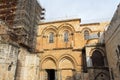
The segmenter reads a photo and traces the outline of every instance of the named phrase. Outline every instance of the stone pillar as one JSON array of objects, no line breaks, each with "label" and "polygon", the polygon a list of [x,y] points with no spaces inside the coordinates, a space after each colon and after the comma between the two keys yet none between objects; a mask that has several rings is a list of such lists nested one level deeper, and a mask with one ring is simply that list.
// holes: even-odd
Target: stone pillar
[{"label": "stone pillar", "polygon": [[87,67],[92,67],[92,58],[91,60],[90,56],[88,56],[86,57],[87,63]]},{"label": "stone pillar", "polygon": [[57,79],[60,80],[62,80],[61,70],[59,69],[58,71],[57,69],[58,77]]},{"label": "stone pillar", "polygon": [[41,69],[43,70],[40,70],[40,79],[38,80],[48,80],[47,77],[48,79],[47,73],[45,69]]},{"label": "stone pillar", "polygon": [[38,80],[43,80],[43,75],[44,71],[42,70],[40,70],[40,79]]}]

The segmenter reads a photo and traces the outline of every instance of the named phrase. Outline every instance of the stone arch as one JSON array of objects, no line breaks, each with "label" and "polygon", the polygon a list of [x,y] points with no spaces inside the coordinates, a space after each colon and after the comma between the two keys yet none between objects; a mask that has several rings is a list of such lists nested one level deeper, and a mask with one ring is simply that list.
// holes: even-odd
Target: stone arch
[{"label": "stone arch", "polygon": [[51,26],[47,26],[47,27],[43,29],[42,34],[45,35],[51,32],[54,32],[52,33],[57,34],[57,30],[56,26],[50,25]]},{"label": "stone arch", "polygon": [[101,52],[104,57],[105,55],[105,51],[103,49],[99,48],[95,48],[91,50],[89,56],[90,54],[90,58],[91,57],[94,51],[97,50]]},{"label": "stone arch", "polygon": [[91,57],[92,63],[94,67],[99,66],[104,66],[105,64],[105,60],[103,51],[100,50],[102,49],[94,49],[92,52]]},{"label": "stone arch", "polygon": [[47,56],[41,59],[41,66],[40,64],[41,68],[42,69],[57,69],[57,59],[53,56],[49,56],[51,55]]},{"label": "stone arch", "polygon": [[89,40],[89,36],[91,32],[92,32],[90,28],[84,27],[86,28],[83,28],[81,32],[83,33],[84,37],[85,40]]},{"label": "stone arch", "polygon": [[72,78],[75,72],[76,68],[76,62],[74,58],[75,57],[70,56],[72,55],[67,54],[65,55],[63,55],[60,57],[58,62],[59,62],[58,68],[61,70],[60,73],[61,77],[62,75],[61,79],[64,80],[68,79],[68,77],[71,77]]},{"label": "stone arch", "polygon": [[[60,70],[62,68],[68,68],[75,69],[76,67],[76,63],[77,65],[76,61],[71,55],[67,54],[65,55],[63,55],[59,58],[58,63],[59,61],[59,66]],[[63,65],[64,65],[64,66],[63,67]],[[69,66],[68,67],[68,65],[69,65]]]},{"label": "stone arch", "polygon": [[61,25],[58,27],[58,33],[60,34],[66,30],[70,32],[70,33],[74,33],[75,31],[74,27],[70,24],[69,23],[65,23]]},{"label": "stone arch", "polygon": [[81,30],[81,31],[83,34],[85,30],[88,30],[90,34],[92,31],[90,28],[86,27]]}]

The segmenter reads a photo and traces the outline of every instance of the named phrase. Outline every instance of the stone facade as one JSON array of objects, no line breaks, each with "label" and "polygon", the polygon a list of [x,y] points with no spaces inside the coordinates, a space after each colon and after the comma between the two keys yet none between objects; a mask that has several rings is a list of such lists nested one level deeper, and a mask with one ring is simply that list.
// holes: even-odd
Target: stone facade
[{"label": "stone facade", "polygon": [[[40,58],[40,80],[52,80],[50,79],[57,80],[79,80],[83,79],[84,80],[86,78],[86,80],[90,80],[94,80],[96,75],[101,73],[108,75],[107,79],[106,76],[107,75],[102,75],[105,76],[103,79],[108,80],[109,80],[109,75],[109,70],[105,69],[105,72],[104,69],[107,64],[106,57],[103,55],[107,55],[106,54],[104,47],[100,41],[99,42],[99,37],[103,34],[104,30],[105,27],[109,24],[108,22],[100,23],[81,24],[80,23],[80,19],[71,19],[69,20],[55,21],[51,22],[47,22],[39,24],[37,34],[37,38],[36,51]],[[88,61],[86,64],[86,60],[87,60],[93,56],[93,52],[97,50],[99,50],[104,60],[104,65],[100,66],[96,66],[90,65],[92,66],[86,65],[92,63],[92,61]],[[92,76],[88,74],[91,74],[93,70],[96,71],[95,76]],[[96,80],[100,80],[99,75]],[[85,56],[84,53],[83,48],[85,51]],[[91,76],[92,78],[93,79],[89,79]],[[88,68],[91,67],[91,69]],[[96,70],[94,69],[95,67],[96,69]],[[89,70],[93,69],[92,70],[92,71]],[[84,74],[85,76],[82,75]],[[87,78],[85,77],[88,77],[88,79]],[[86,32],[87,30],[87,34]],[[101,45],[98,45],[99,44]]]},{"label": "stone facade", "polygon": [[109,68],[111,72],[111,80],[120,80],[120,75],[119,77],[120,73],[120,4],[119,4],[115,13],[110,23],[110,24],[106,30],[105,35],[105,39],[106,49],[107,55],[109,66]]},{"label": "stone facade", "polygon": [[[118,6],[118,8],[115,13],[109,25],[109,22],[91,23],[85,24],[81,24],[81,20],[79,19],[73,19],[57,21],[47,22],[40,23],[39,25],[35,25],[40,22],[41,16],[39,15],[44,14],[44,10],[42,13],[42,9],[39,5],[36,0],[21,0],[17,0],[19,4],[15,3],[18,9],[16,11],[18,14],[15,19],[17,19],[15,23],[14,22],[14,26],[10,26],[6,23],[0,20],[0,80],[120,80],[120,43],[120,36],[119,38],[120,30],[119,24],[120,18],[120,6]],[[26,13],[20,17],[19,12],[22,7],[22,6],[26,7],[24,11],[28,11],[26,12],[30,14],[29,18],[31,18],[30,22],[29,22],[27,15],[26,17]],[[6,3],[7,2],[11,4],[13,4],[15,0],[11,2],[8,1],[10,0],[6,0],[6,2],[2,1],[1,6],[3,6],[5,6],[0,8],[5,8],[7,4]],[[30,24],[29,29],[27,25],[29,23],[32,21],[33,22],[34,21],[35,22]],[[30,7],[32,7],[32,11],[35,11],[32,13],[29,11]],[[4,19],[0,18],[3,20],[7,21],[6,15],[5,17],[4,15]],[[32,5],[31,2],[35,2]],[[18,16],[21,20],[17,18]],[[2,4],[4,3],[6,4],[4,5]],[[21,41],[21,39],[25,39]],[[26,40],[28,44],[26,44]],[[24,2],[25,1],[25,4],[23,4]],[[22,19],[22,24],[21,22]],[[35,35],[30,35],[33,34]]]},{"label": "stone facade", "polygon": [[38,55],[35,55],[29,52],[24,48],[20,48],[20,52],[18,56],[18,63],[17,67],[16,80],[38,80],[39,78],[39,57],[36,56]]},{"label": "stone facade", "polygon": [[[80,19],[69,19],[71,20],[66,20],[50,22],[43,23],[39,24],[37,33],[36,44],[36,52],[30,52],[27,48],[27,47],[12,41],[11,36],[9,33],[11,30],[6,26],[4,22],[1,22],[0,29],[0,36],[1,40],[0,47],[1,52],[0,55],[0,62],[1,78],[0,80],[47,80],[45,79],[52,80],[50,79],[59,80],[84,80],[84,79],[88,80],[92,80],[97,79],[95,80],[105,79],[109,80],[109,71],[107,65],[107,61],[105,55],[106,55],[104,45],[104,40],[98,39],[103,35],[104,29],[109,23],[108,22],[100,23],[80,24]],[[104,64],[103,66],[102,63],[98,61],[101,65],[94,64],[97,62],[92,61],[92,59],[96,61],[93,54],[99,54],[99,51],[103,57],[99,59],[99,56],[97,56],[98,60],[102,60]],[[54,33],[52,40],[49,35],[52,31]],[[88,31],[86,36],[86,31]],[[66,32],[68,33],[66,35],[65,31]]]}]

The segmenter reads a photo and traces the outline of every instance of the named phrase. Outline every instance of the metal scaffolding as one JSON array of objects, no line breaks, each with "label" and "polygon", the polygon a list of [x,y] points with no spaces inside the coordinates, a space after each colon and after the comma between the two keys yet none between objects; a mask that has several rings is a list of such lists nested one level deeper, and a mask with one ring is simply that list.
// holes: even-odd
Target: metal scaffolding
[{"label": "metal scaffolding", "polygon": [[13,34],[16,36],[17,40],[15,39],[18,43],[28,48],[29,48],[29,50],[33,49],[35,46],[35,42],[36,30],[36,26],[40,21],[40,20],[44,18],[40,16],[43,15],[44,15],[43,10],[44,10],[39,4],[37,1],[38,0],[0,0],[0,19],[1,19],[6,22],[7,25],[8,23],[10,30],[11,28],[13,32],[10,33]]}]

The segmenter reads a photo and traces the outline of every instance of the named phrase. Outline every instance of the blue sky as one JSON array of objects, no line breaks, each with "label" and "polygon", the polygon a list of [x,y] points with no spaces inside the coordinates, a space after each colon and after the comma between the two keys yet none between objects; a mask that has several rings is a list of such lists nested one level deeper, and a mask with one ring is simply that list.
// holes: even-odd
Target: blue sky
[{"label": "blue sky", "polygon": [[81,19],[83,23],[86,22],[94,21],[98,22],[96,21],[106,20],[110,20],[112,17],[117,7],[117,6],[120,2],[120,0],[38,0],[42,6],[42,7],[46,9],[45,15],[46,21],[50,21],[65,19],[77,18],[81,18]]}]

